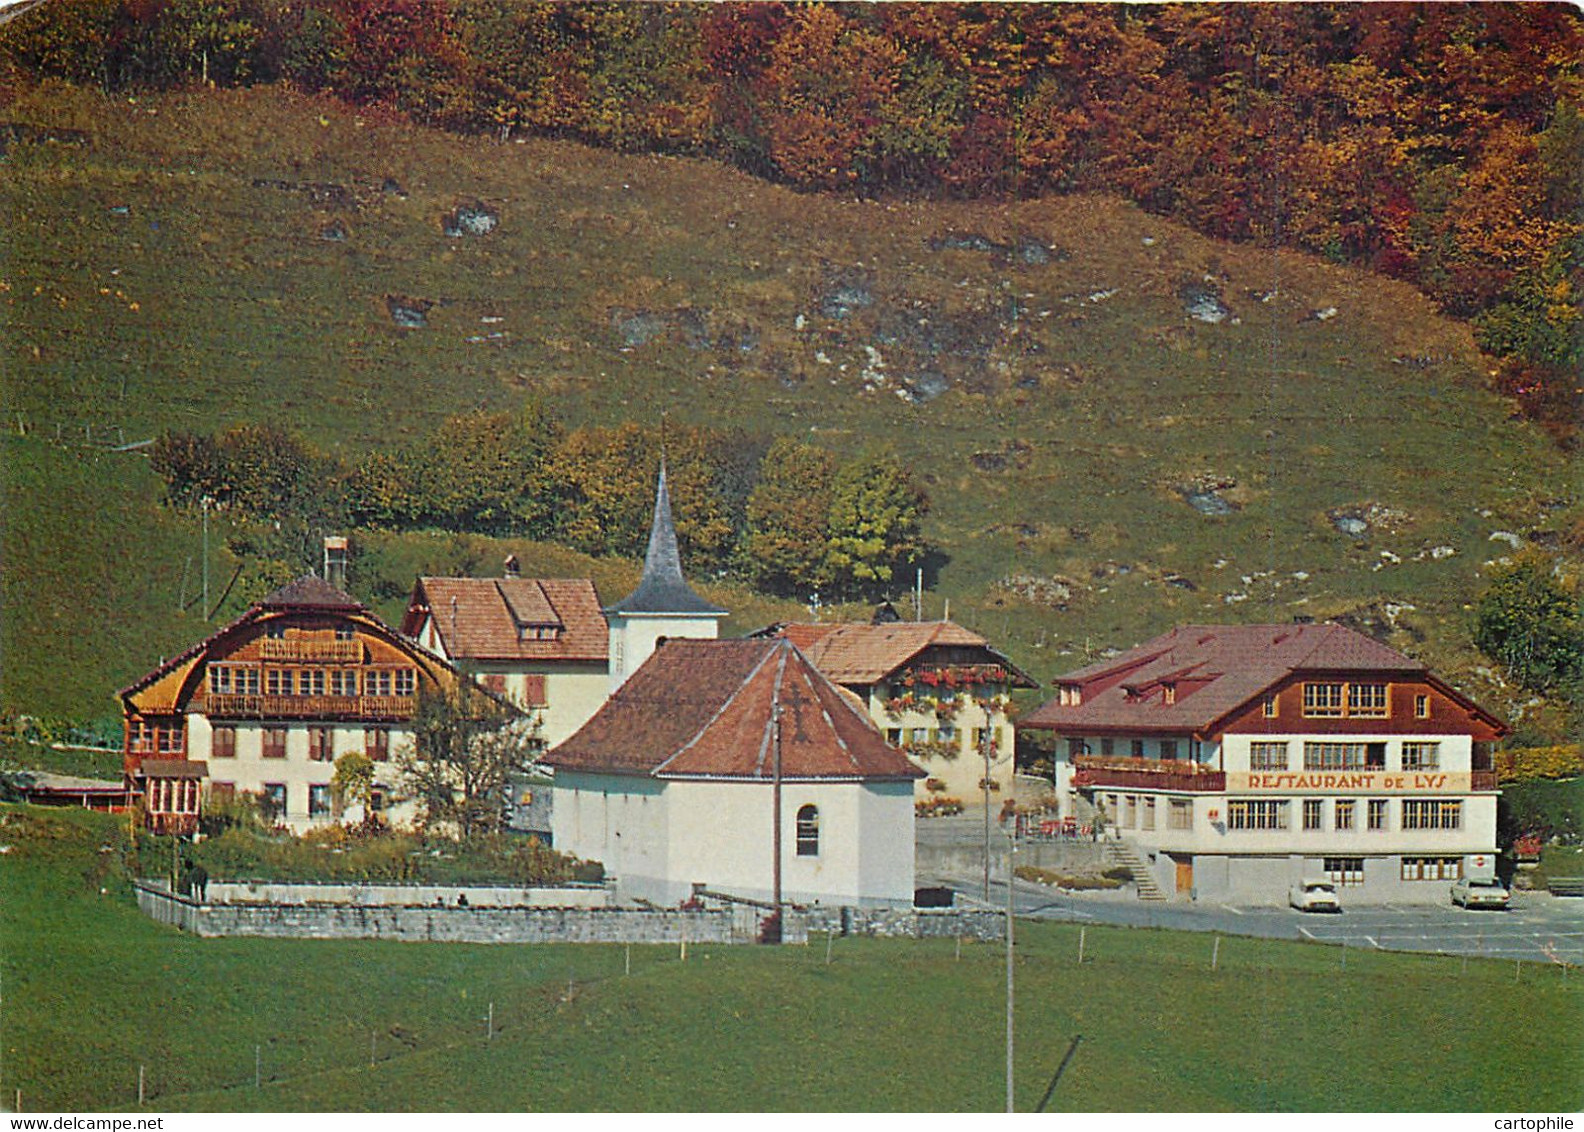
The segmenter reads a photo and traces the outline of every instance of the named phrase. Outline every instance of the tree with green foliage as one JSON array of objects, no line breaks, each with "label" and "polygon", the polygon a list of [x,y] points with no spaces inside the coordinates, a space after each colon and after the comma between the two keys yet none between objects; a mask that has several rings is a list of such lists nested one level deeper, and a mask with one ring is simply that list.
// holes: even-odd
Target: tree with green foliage
[{"label": "tree with green foliage", "polygon": [[1579,579],[1560,574],[1546,557],[1531,553],[1493,571],[1489,586],[1480,599],[1475,612],[1474,644],[1500,664],[1524,687],[1537,692],[1575,695],[1584,681],[1584,615],[1581,611]]},{"label": "tree with green foliage", "polygon": [[891,450],[880,450],[844,464],[835,474],[831,489],[825,568],[827,576],[841,594],[872,596],[886,592],[895,580],[922,559],[926,549],[921,532],[921,522],[928,509],[928,500],[900,459]]},{"label": "tree with green foliage", "polygon": [[521,722],[514,725],[511,709],[484,691],[464,672],[449,691],[421,691],[413,725],[413,742],[396,754],[397,767],[418,805],[419,823],[426,830],[452,830],[462,839],[499,832],[506,822],[509,775],[530,769],[537,750],[535,726]]},{"label": "tree with green foliage", "polygon": [[747,501],[746,530],[736,553],[740,571],[759,589],[792,596],[826,584],[825,568],[830,532],[830,501],[836,461],[826,450],[783,437],[773,443],[761,463],[760,478]]},{"label": "tree with green foliage", "polygon": [[331,784],[333,793],[339,801],[342,808],[363,807],[366,819],[368,805],[372,797],[375,778],[375,767],[373,762],[366,754],[356,751],[348,751],[335,759]]}]

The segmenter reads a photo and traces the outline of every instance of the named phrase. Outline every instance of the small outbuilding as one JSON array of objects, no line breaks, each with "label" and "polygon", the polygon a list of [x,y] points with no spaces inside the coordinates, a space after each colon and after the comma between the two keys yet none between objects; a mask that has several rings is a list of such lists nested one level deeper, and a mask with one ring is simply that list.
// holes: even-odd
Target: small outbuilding
[{"label": "small outbuilding", "polygon": [[697,886],[749,899],[865,906],[911,906],[914,890],[913,781],[923,773],[887,743],[857,698],[833,684],[788,639],[682,640],[665,641],[580,730],[543,759],[554,771],[553,834],[557,850],[602,862],[624,895],[668,904],[686,900]]}]

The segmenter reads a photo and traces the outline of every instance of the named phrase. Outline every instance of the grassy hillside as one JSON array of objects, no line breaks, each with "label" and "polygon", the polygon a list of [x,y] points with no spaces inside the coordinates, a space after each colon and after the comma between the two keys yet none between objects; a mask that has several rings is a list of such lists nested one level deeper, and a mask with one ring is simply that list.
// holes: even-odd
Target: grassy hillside
[{"label": "grassy hillside", "polygon": [[[272,89],[128,99],[54,89],[18,93],[10,119],[86,135],[10,145],[0,183],[0,361],[5,429],[4,704],[17,709],[92,718],[112,688],[204,631],[175,608],[199,538],[193,520],[164,513],[142,456],[75,447],[271,418],[346,456],[420,437],[451,412],[542,397],[574,424],[660,418],[806,436],[844,452],[878,438],[901,448],[935,501],[927,532],[945,556],[925,611],[975,624],[1042,678],[1183,621],[1352,615],[1501,705],[1500,691],[1474,677],[1466,610],[1484,562],[1511,549],[1493,531],[1552,540],[1580,513],[1573,467],[1489,392],[1468,332],[1404,286],[1300,256],[1213,243],[1112,199],[1064,198],[1004,204],[879,202],[791,193],[697,160],[614,156],[565,143],[458,139]],[[469,558],[492,570],[504,548],[438,537],[365,541],[360,592],[396,613],[415,566]],[[443,217],[477,201],[499,218],[487,235],[447,237]],[[795,608],[721,592],[743,628]],[[396,326],[387,299],[429,302],[426,328]],[[626,567],[593,566],[547,550],[555,567],[617,578]]]},{"label": "grassy hillside", "polygon": [[[480,946],[310,941],[196,940],[142,918],[117,870],[122,825],[101,815],[0,806],[0,898],[7,910],[0,936],[6,1002],[0,1088],[32,1110],[132,1108],[142,1064],[152,1110],[997,1110],[1003,1104],[1004,962],[1000,946],[902,941],[836,940],[828,966],[824,948],[692,948],[634,947],[628,976],[621,946]],[[1018,927],[1017,1107],[1033,1110],[1073,1035],[1085,1036],[1050,1106],[1067,1111],[1575,1111],[1584,1079],[1583,984],[1558,970],[1485,961],[1351,951],[1313,945],[1224,938],[1211,972],[1209,936],[1089,926],[1080,968],[1075,927],[1029,924]],[[1207,1051],[1259,1050],[1259,1069]],[[1323,1017],[1328,1037],[1317,1068],[1316,1022]],[[497,1036],[486,1044],[484,1019],[493,1002]]]}]

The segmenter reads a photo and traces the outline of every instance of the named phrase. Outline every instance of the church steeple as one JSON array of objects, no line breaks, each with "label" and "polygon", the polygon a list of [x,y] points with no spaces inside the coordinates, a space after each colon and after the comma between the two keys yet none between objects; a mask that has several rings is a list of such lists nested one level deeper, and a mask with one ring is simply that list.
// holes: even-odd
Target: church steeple
[{"label": "church steeple", "polygon": [[683,576],[669,498],[665,463],[662,457],[650,537],[641,581],[634,591],[605,610],[610,633],[610,674],[613,689],[624,683],[666,638],[716,639],[719,621],[728,611],[709,602],[693,591]]},{"label": "church steeple", "polygon": [[662,459],[658,480],[653,519],[643,572],[639,585],[633,592],[610,608],[608,612],[631,614],[692,614],[725,615],[727,611],[708,602],[693,591],[683,576],[668,492],[666,468]]}]

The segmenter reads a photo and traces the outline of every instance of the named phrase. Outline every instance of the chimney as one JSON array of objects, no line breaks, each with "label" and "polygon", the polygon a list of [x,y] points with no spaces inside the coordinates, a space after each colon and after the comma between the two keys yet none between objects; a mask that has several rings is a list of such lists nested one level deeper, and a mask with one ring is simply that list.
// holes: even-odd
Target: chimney
[{"label": "chimney", "polygon": [[520,577],[520,564],[516,554],[510,554],[504,560],[503,568],[504,578],[513,579]]},{"label": "chimney", "polygon": [[337,590],[345,591],[347,583],[348,539],[344,536],[325,536],[324,541],[324,580]]}]

